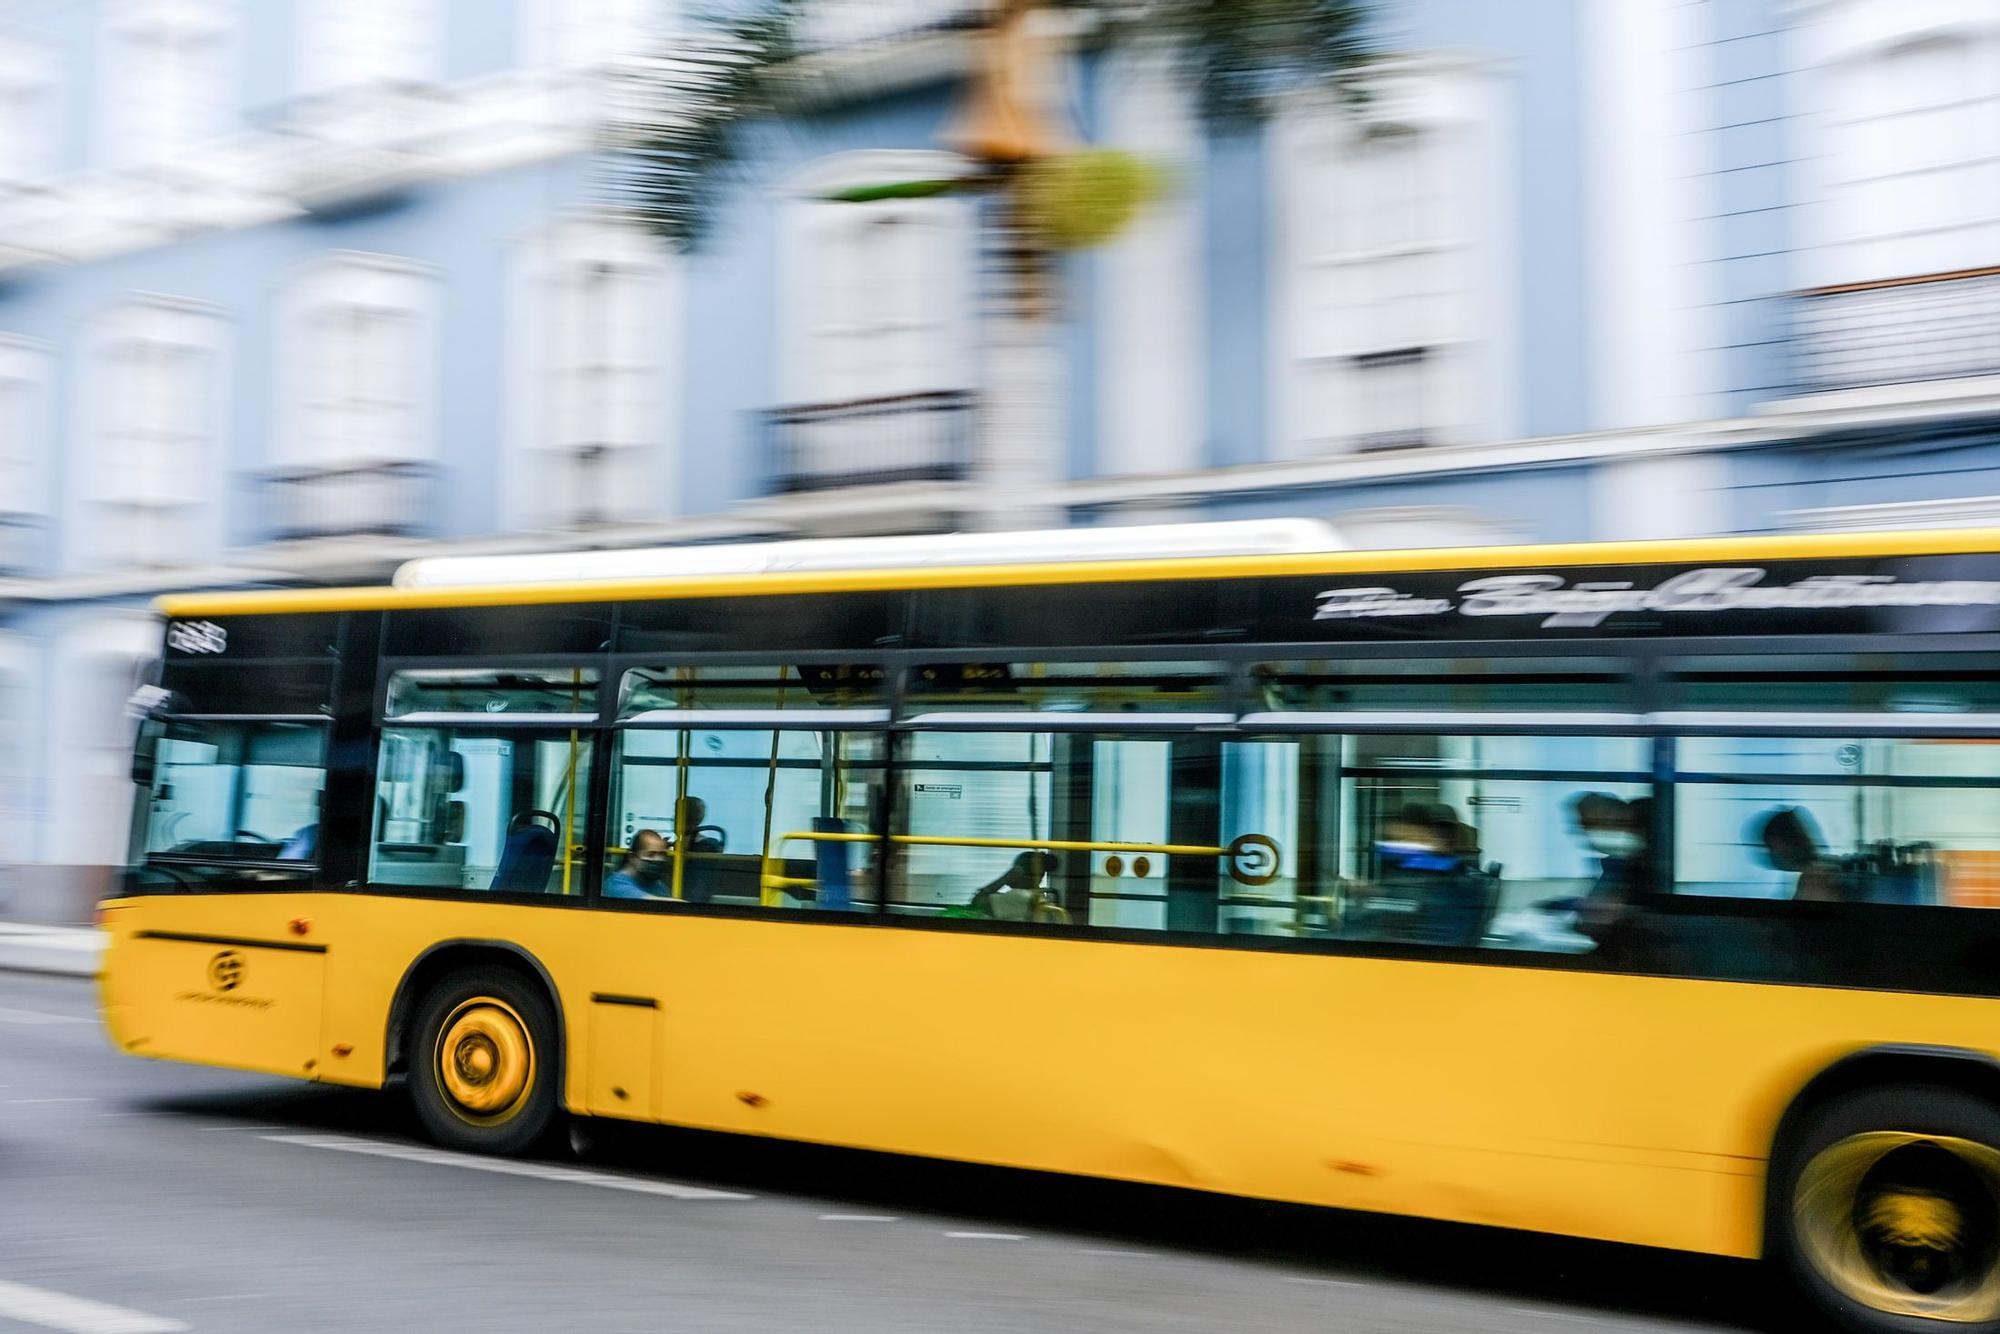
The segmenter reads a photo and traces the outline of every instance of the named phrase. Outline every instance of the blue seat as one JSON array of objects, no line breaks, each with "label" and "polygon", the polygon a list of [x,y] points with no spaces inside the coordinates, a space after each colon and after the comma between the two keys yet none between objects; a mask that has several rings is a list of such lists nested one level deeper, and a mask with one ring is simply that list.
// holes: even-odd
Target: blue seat
[{"label": "blue seat", "polygon": [[[537,812],[522,812],[506,837],[500,861],[490,886],[493,892],[546,893],[559,850],[559,841],[552,814]],[[547,817],[549,826],[534,821],[536,817]]]}]

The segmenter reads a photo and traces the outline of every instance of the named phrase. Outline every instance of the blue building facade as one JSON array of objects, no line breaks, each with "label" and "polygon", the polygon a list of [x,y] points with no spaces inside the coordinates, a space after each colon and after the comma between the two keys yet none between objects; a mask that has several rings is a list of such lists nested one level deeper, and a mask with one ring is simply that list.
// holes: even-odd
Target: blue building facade
[{"label": "blue building facade", "polygon": [[182,587],[378,580],[415,555],[785,536],[1308,514],[1333,519],[1357,545],[1566,540],[1992,521],[2000,505],[2000,223],[2000,16],[1984,0],[1381,0],[1369,99],[1355,110],[1301,95],[1256,130],[1207,127],[1156,54],[1108,48],[1072,21],[1054,107],[1076,140],[1125,147],[1168,166],[1169,191],[1109,245],[1062,258],[1027,338],[997,300],[995,204],[974,194],[843,201],[854,189],[972,174],[953,146],[979,7],[942,0],[825,4],[812,44],[825,95],[753,134],[704,243],[676,254],[620,217],[608,139],[628,120],[646,65],[688,20],[657,0],[139,0],[71,6],[0,0],[0,866],[14,865],[14,912],[65,916],[122,856],[126,824],[124,696],[153,644],[148,599]]}]

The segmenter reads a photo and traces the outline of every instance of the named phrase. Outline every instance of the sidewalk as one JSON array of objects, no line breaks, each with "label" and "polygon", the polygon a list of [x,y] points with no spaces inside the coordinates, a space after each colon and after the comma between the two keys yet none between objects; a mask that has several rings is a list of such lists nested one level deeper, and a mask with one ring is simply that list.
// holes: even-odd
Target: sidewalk
[{"label": "sidewalk", "polygon": [[104,944],[104,935],[99,929],[36,926],[0,921],[0,971],[17,971],[85,977],[94,976],[98,969]]}]

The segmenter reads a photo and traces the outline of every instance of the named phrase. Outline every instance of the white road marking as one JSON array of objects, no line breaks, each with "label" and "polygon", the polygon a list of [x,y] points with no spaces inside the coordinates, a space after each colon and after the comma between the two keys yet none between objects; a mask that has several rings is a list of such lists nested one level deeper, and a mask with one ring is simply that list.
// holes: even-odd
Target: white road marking
[{"label": "white road marking", "polygon": [[553,1165],[506,1160],[407,1145],[333,1135],[265,1135],[265,1139],[274,1142],[383,1157],[403,1161],[454,1167],[554,1182],[583,1185],[688,1200],[753,1200],[753,1195]]},{"label": "white road marking", "polygon": [[192,1328],[184,1322],[0,1279],[0,1317],[71,1334],[175,1334]]},{"label": "white road marking", "polygon": [[70,1023],[90,1023],[94,1021],[87,1017],[5,1007],[0,1007],[0,1023],[29,1024]]},{"label": "white road marking", "polygon": [[943,1234],[949,1238],[960,1239],[1002,1241],[1023,1241],[1027,1239],[1026,1234],[968,1231],[949,1231]]},{"label": "white road marking", "polygon": [[7,1105],[59,1104],[88,1103],[98,1101],[92,1097],[48,1097],[46,1098],[22,1098],[5,1100]]},{"label": "white road marking", "polygon": [[248,1124],[231,1124],[229,1125],[201,1126],[196,1129],[206,1132],[271,1132],[280,1131],[282,1127],[274,1125]]},{"label": "white road marking", "polygon": [[819,1221],[842,1222],[864,1222],[893,1223],[901,1220],[897,1216],[864,1214],[822,1214],[818,1216]]}]

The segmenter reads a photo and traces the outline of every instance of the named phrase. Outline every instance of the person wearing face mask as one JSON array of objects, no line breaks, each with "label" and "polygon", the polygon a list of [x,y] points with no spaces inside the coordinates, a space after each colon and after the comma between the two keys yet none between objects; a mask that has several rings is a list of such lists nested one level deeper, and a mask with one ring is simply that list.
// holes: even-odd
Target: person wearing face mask
[{"label": "person wearing face mask", "polygon": [[1479,944],[1492,908],[1491,883],[1477,872],[1478,833],[1448,806],[1410,803],[1384,824],[1374,847],[1379,870],[1374,882],[1358,890],[1346,915],[1342,934],[1354,939],[1465,946]]},{"label": "person wearing face mask", "polygon": [[1590,890],[1574,903],[1577,931],[1605,948],[1638,895],[1645,891],[1650,873],[1647,858],[1645,808],[1607,793],[1591,792],[1578,795],[1571,804],[1576,833],[1598,859],[1598,874]]},{"label": "person wearing face mask", "polygon": [[670,860],[666,840],[658,831],[649,828],[638,830],[620,867],[608,878],[603,892],[606,898],[651,899],[672,897],[666,878]]}]

